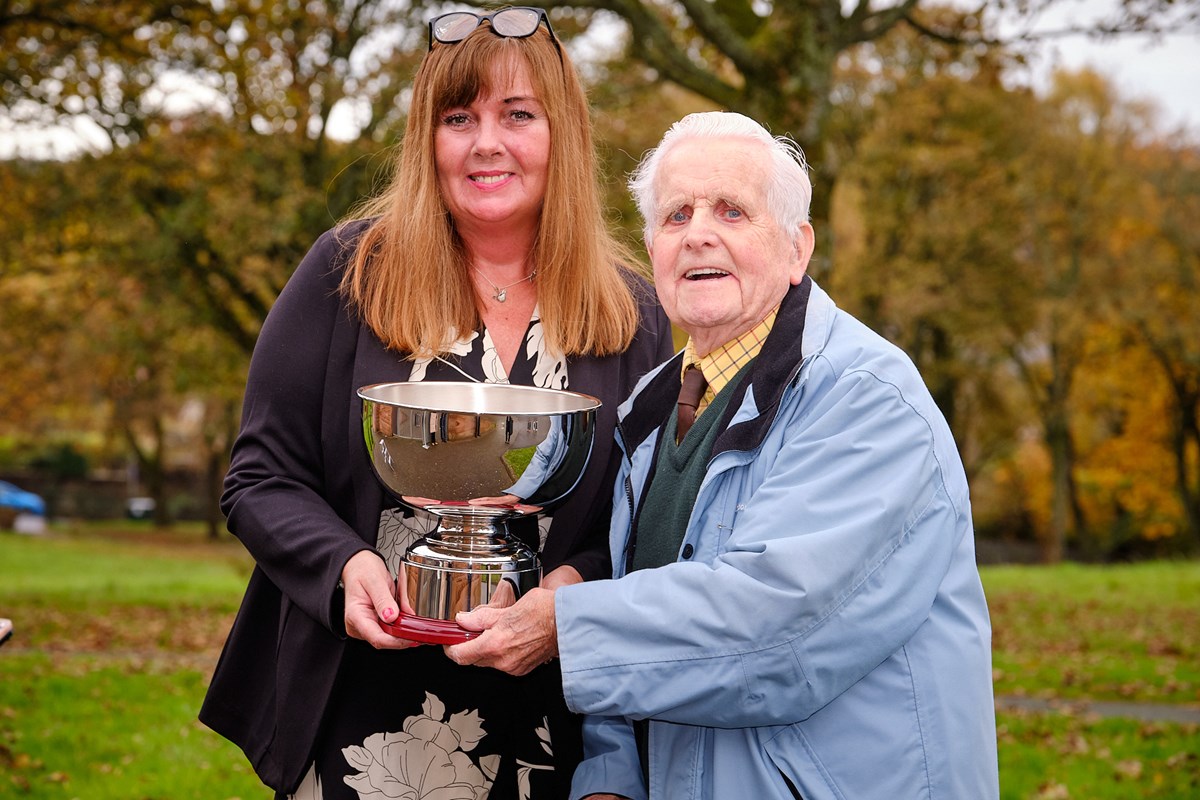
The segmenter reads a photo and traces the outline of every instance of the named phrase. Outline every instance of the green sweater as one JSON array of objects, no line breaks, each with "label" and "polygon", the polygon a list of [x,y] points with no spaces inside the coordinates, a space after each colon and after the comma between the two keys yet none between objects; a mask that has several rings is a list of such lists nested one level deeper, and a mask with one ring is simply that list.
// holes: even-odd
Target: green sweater
[{"label": "green sweater", "polygon": [[676,444],[677,422],[677,407],[663,427],[655,471],[636,524],[636,540],[631,570],[653,568],[677,561],[698,491],[704,477],[715,440],[720,431],[719,422],[737,385],[751,362],[747,362],[698,418],[681,443]]}]

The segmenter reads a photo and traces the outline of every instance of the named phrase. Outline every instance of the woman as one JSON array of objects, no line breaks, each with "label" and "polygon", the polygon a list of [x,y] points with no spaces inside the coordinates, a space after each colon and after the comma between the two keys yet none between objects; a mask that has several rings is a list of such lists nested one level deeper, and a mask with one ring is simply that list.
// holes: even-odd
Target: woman
[{"label": "woman", "polygon": [[672,353],[670,326],[645,282],[628,271],[628,255],[604,230],[585,95],[542,10],[517,8],[482,16],[455,12],[432,21],[430,50],[417,73],[407,128],[392,182],[357,218],[320,237],[285,288],[264,325],[251,365],[242,424],[221,503],[233,530],[258,562],[201,712],[201,720],[243,747],[262,780],[283,796],[356,799],[377,792],[480,798],[565,797],[580,750],[578,720],[565,709],[556,662],[521,678],[454,665],[438,647],[414,647],[379,627],[398,615],[393,576],[406,545],[433,525],[395,509],[371,470],[362,438],[358,387],[399,380],[475,380],[566,388],[602,399],[593,456],[579,488],[542,528],[543,587],[609,575],[606,529],[618,456],[611,443],[616,408],[639,377]]}]

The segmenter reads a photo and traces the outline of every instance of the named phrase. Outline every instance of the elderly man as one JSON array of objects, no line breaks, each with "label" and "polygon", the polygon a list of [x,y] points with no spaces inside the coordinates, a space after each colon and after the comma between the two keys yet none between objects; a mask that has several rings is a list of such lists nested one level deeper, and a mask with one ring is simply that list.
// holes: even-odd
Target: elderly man
[{"label": "elderly man", "polygon": [[739,114],[690,115],[672,127],[630,181],[642,215],[658,293],[668,314],[690,337],[684,351],[645,378],[622,408],[618,438],[625,455],[610,529],[615,579],[533,592],[508,608],[482,608],[460,617],[462,625],[487,632],[448,651],[453,659],[521,673],[548,657],[559,656],[569,706],[585,714],[586,759],[576,772],[572,797],[743,798],[987,800],[998,796],[988,614],[975,562],[968,488],[951,433],[908,357],[844,312],[805,273],[815,242],[807,216],[811,187],[799,148]]}]

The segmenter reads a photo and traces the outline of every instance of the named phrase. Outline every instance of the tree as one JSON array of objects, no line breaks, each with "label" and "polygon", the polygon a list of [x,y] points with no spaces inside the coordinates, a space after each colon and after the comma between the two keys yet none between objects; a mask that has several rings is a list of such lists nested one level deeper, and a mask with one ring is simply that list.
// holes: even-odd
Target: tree
[{"label": "tree", "polygon": [[955,433],[972,484],[987,483],[997,465],[1016,456],[1023,419],[1028,416],[1029,398],[1021,389],[1009,349],[1015,337],[1022,337],[1033,315],[1034,289],[1021,283],[1018,245],[1023,208],[1024,160],[1033,135],[1027,123],[1038,115],[1039,103],[1030,93],[1006,90],[995,73],[978,73],[967,81],[945,70],[926,79],[896,84],[892,94],[876,96],[874,118],[859,142],[856,158],[846,164],[834,203],[834,234],[839,241],[838,302],[905,350],[914,360]]},{"label": "tree", "polygon": [[[1004,42],[991,29],[994,18],[1007,13],[1035,22],[1056,0],[992,0],[969,12],[948,10],[926,0],[856,0],[781,0],[765,5],[746,0],[568,0],[562,4],[574,9],[610,11],[629,27],[629,55],[645,65],[647,82],[668,81],[724,109],[740,111],[770,126],[776,132],[793,134],[811,157],[819,190],[814,195],[813,217],[821,224],[829,219],[829,204],[845,154],[844,143],[829,135],[840,114],[837,75],[839,62],[856,50],[869,49],[901,27],[916,34],[928,45],[951,47],[967,58],[989,48],[1082,30],[1074,26],[1035,34],[1023,24]],[[1129,0],[1120,4],[1110,16],[1088,25],[1088,32],[1114,36],[1137,31],[1196,29],[1200,12],[1194,5],[1180,8],[1170,0]],[[547,9],[561,4],[547,0],[531,0]]]},{"label": "tree", "polygon": [[[243,379],[244,354],[152,280],[165,235],[152,220],[138,213],[134,194],[115,190],[130,174],[127,163],[112,155],[66,162],[0,163],[0,184],[22,187],[2,197],[0,266],[4,279],[0,284],[0,366],[15,380],[3,382],[0,399],[7,407],[0,433],[86,447],[95,455],[106,456],[95,442],[116,438],[136,460],[140,479],[155,500],[159,523],[168,523],[171,507],[164,482],[169,466],[195,450],[195,444],[176,441],[177,422],[184,409],[198,406],[229,418]],[[216,450],[223,456],[232,438],[234,425],[227,425],[216,435],[210,431],[205,439],[211,449],[203,453],[197,467]]]},{"label": "tree", "polygon": [[159,0],[9,0],[0,5],[0,103],[18,123],[46,125],[64,123],[72,127],[82,119],[93,123],[95,130],[104,132],[113,144],[124,145],[143,136],[148,122],[144,100],[164,74],[186,65],[161,46],[163,32],[207,25],[214,12],[207,4],[166,2]]},{"label": "tree", "polygon": [[1069,539],[1088,528],[1078,485],[1080,431],[1092,423],[1081,411],[1078,379],[1113,320],[1098,313],[1112,296],[1118,230],[1136,181],[1119,156],[1150,129],[1139,115],[1118,101],[1109,85],[1092,73],[1060,75],[1048,99],[1004,88],[997,73],[980,67],[967,81],[946,70],[879,97],[879,110],[843,180],[847,215],[839,297],[913,356],[957,434],[971,475],[993,467],[996,459],[1017,457],[1022,428],[1036,421],[1047,458],[1050,503],[1042,538],[1045,560],[1059,560]]},{"label": "tree", "polygon": [[[125,158],[130,171],[121,189],[132,193],[161,230],[175,235],[172,243],[159,237],[158,289],[172,291],[248,353],[272,301],[311,242],[367,192],[383,161],[378,152],[394,138],[404,118],[400,95],[419,54],[417,29],[406,24],[408,10],[394,0],[318,0],[302,3],[270,3],[257,0],[189,4],[12,2],[0,15],[0,32],[16,44],[0,78],[3,104],[18,116],[34,108],[44,120],[84,116],[109,136],[117,158]],[[332,140],[329,128],[336,114],[351,116],[361,135],[353,145]],[[182,116],[166,102],[183,94],[201,109]],[[214,180],[197,183],[193,168]],[[132,147],[142,160],[120,155]]]},{"label": "tree", "polygon": [[1138,191],[1128,193],[1123,199],[1132,211],[1130,223],[1121,230],[1114,280],[1121,288],[1111,299],[1120,320],[1146,349],[1165,382],[1171,400],[1165,415],[1169,423],[1163,437],[1174,469],[1172,479],[1184,519],[1184,528],[1193,548],[1200,547],[1200,322],[1195,311],[1200,305],[1200,236],[1194,222],[1200,210],[1200,154],[1193,145],[1165,142],[1132,151],[1130,162],[1141,171],[1142,181]]}]

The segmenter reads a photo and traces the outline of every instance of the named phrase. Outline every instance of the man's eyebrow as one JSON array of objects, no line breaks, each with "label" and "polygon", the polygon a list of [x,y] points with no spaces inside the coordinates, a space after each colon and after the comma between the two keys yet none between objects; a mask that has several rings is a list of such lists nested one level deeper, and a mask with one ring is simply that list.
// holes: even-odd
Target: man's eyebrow
[{"label": "man's eyebrow", "polygon": [[658,204],[660,208],[670,208],[674,209],[680,207],[693,205],[695,202],[695,197],[691,195],[685,195],[678,194],[668,196],[660,200]]},{"label": "man's eyebrow", "polygon": [[726,194],[716,196],[715,204],[723,204],[739,208],[743,208],[747,205],[741,198],[733,194]]}]

